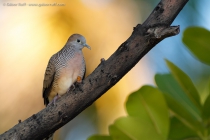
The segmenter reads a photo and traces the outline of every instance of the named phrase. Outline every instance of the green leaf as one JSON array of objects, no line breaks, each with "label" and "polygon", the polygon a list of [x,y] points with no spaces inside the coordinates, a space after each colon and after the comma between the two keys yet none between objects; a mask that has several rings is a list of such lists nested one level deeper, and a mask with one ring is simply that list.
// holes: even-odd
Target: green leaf
[{"label": "green leaf", "polygon": [[110,125],[109,128],[109,132],[113,139],[114,140],[132,140],[132,137],[134,136],[129,136],[132,134],[128,134],[129,132],[128,133],[126,129],[123,129],[127,127],[125,125],[124,128],[118,128],[118,127],[114,125]]},{"label": "green leaf", "polygon": [[203,28],[199,27],[188,27],[184,32],[183,37],[183,41],[184,43],[187,47],[200,61],[209,65],[210,65],[210,32],[207,30]]},{"label": "green leaf", "polygon": [[196,112],[198,112],[201,117],[201,112],[202,108],[201,106],[200,97],[197,90],[194,85],[192,81],[184,72],[171,62],[167,60],[166,61],[166,62],[168,66],[169,67],[171,72],[176,80],[184,91],[184,92],[195,106],[197,107]]},{"label": "green leaf", "polygon": [[198,137],[197,134],[187,127],[180,121],[175,117],[173,117],[169,120],[171,120],[170,131],[168,139],[173,140],[182,140],[188,138],[193,138]]},{"label": "green leaf", "polygon": [[127,116],[129,117],[123,117],[116,120],[114,124],[109,127],[109,132],[113,139],[114,140],[164,140],[167,138],[165,138],[159,133],[157,131],[152,122],[147,120],[143,120],[142,118],[138,117],[133,117]]},{"label": "green leaf", "polygon": [[205,101],[203,108],[203,117],[204,121],[209,121],[210,123],[210,94]]},{"label": "green leaf", "polygon": [[113,140],[111,136],[107,136],[99,135],[94,135],[90,137],[89,136],[88,140]]},{"label": "green leaf", "polygon": [[165,94],[166,94],[175,100],[182,106],[188,110],[188,111],[195,119],[200,121],[202,120],[199,113],[199,110],[197,110],[197,107],[192,103],[188,97],[184,92],[182,88],[180,87],[178,83],[171,74],[158,74],[155,76],[155,80],[157,85],[161,91]]},{"label": "green leaf", "polygon": [[126,104],[126,108],[129,115],[131,116],[138,117],[142,120],[143,120],[148,123],[144,126],[141,123],[141,127],[148,127],[147,126],[149,122],[153,128],[155,132],[156,133],[162,137],[162,139],[167,139],[169,128],[169,118],[167,105],[164,98],[163,94],[156,88],[149,86],[144,86],[135,92],[130,95]]},{"label": "green leaf", "polygon": [[202,115],[204,123],[207,128],[210,128],[210,83],[209,85],[209,94],[204,103],[203,108],[203,113],[202,111],[203,114]]},{"label": "green leaf", "polygon": [[164,94],[168,106],[174,115],[184,124],[191,129],[195,131],[200,134],[203,132],[203,128],[201,124],[202,120],[199,114],[200,113],[196,111],[197,109],[184,92],[177,82],[173,77],[171,74],[162,74],[164,75],[157,74],[155,77],[155,79],[156,83],[159,88]]},{"label": "green leaf", "polygon": [[165,97],[167,101],[169,107],[173,115],[177,117],[183,124],[195,132],[203,133],[203,129],[200,122],[195,119],[181,103],[170,96],[171,95],[165,94]]}]

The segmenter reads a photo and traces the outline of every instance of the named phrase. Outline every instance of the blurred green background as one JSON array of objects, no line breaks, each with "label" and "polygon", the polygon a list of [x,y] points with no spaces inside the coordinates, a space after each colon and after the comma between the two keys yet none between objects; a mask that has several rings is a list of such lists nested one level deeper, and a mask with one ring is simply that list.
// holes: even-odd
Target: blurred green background
[{"label": "blurred green background", "polygon": [[[0,134],[17,124],[19,119],[24,120],[44,108],[42,96],[42,87],[45,69],[51,55],[60,50],[66,42],[69,36],[74,33],[79,33],[85,36],[88,44],[92,47],[91,51],[83,49],[87,66],[87,71],[86,75],[89,75],[97,66],[100,62],[101,57],[107,59],[118,47],[123,42],[131,35],[134,26],[142,22],[147,18],[159,1],[159,0],[83,0],[73,1],[63,0],[56,3],[63,6],[43,6],[47,4],[54,4],[56,1],[48,0],[42,1],[40,0],[34,1],[0,0],[0,7],[0,78]],[[210,0],[204,0],[200,1],[190,0],[172,24],[181,26],[181,31],[179,35],[164,40],[153,49],[118,83],[91,106],[83,112],[72,121],[57,131],[55,135],[55,140],[62,140],[66,139],[77,140],[83,140],[94,133],[104,134],[108,134],[108,126],[117,118],[125,115],[125,100],[131,92],[135,91],[145,84],[150,84],[154,85],[154,74],[158,72],[161,73],[169,72],[163,59],[166,58],[174,63],[178,66],[190,76],[202,94],[201,99],[204,99],[207,95],[205,87],[209,78],[209,67],[203,64],[193,57],[183,45],[181,38],[184,29],[190,26],[201,26],[210,29],[210,21],[208,16],[210,12],[209,6]],[[26,4],[25,6],[19,6],[19,3]],[[17,4],[17,6],[8,6],[12,4]],[[37,6],[29,6],[32,4],[37,4]]]}]

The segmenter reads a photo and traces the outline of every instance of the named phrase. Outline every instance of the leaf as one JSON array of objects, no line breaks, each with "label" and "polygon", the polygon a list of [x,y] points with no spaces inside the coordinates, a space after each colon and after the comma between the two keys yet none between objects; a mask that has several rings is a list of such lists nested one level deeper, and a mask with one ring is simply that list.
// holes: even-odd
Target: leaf
[{"label": "leaf", "polygon": [[90,137],[89,136],[88,140],[113,140],[111,136],[107,136],[99,135],[94,135]]},{"label": "leaf", "polygon": [[207,127],[208,133],[209,135],[210,133],[210,82],[209,84],[209,94],[204,103],[203,108],[203,112],[202,116],[203,118],[203,122],[206,129]]},{"label": "leaf", "polygon": [[186,29],[183,34],[183,41],[184,43],[187,47],[200,61],[209,65],[210,65],[210,56],[209,58],[210,50],[210,32],[207,30],[203,28],[199,27],[190,27]]},{"label": "leaf", "polygon": [[151,121],[143,120],[142,118],[138,117],[133,117],[129,116],[127,117],[123,117],[116,120],[113,125],[112,124],[109,128],[110,135],[112,136],[113,140],[165,140],[162,135],[158,133],[153,124]]},{"label": "leaf", "polygon": [[210,128],[210,83],[209,85],[209,94],[204,103],[203,108],[203,113],[202,111],[203,114],[202,115],[204,123],[206,127]]},{"label": "leaf", "polygon": [[182,104],[179,104],[181,103],[170,96],[171,95],[165,94],[165,97],[167,101],[169,107],[173,115],[177,117],[183,124],[192,130],[196,132],[201,131],[199,132],[203,132],[203,130],[200,122],[195,119]]},{"label": "leaf", "polygon": [[184,92],[195,106],[197,107],[196,112],[198,112],[201,117],[201,111],[202,107],[201,106],[200,97],[197,90],[194,85],[192,81],[184,72],[171,62],[167,60],[166,61],[166,62],[168,66],[170,69],[170,70],[174,77],[177,81],[181,87],[184,91]]},{"label": "leaf", "polygon": [[158,74],[156,75],[155,76],[155,80],[157,85],[161,91],[165,94],[166,94],[175,100],[178,101],[179,104],[188,110],[189,113],[194,116],[194,118],[201,121],[201,116],[200,118],[199,112],[196,107],[190,100],[186,94],[184,92],[177,82],[173,77],[171,74]]},{"label": "leaf", "polygon": [[159,88],[164,94],[167,104],[170,109],[179,120],[188,127],[198,133],[202,133],[203,132],[203,128],[201,124],[202,119],[201,118],[196,110],[197,109],[193,103],[190,100],[179,85],[176,81],[171,74],[162,74],[164,75],[157,74],[155,77],[155,79],[156,83]]},{"label": "leaf", "polygon": [[169,120],[171,120],[170,125],[171,123],[170,131],[168,139],[173,140],[181,140],[192,137],[194,138],[197,137],[197,134],[187,127],[180,121],[175,117],[173,117]]},{"label": "leaf", "polygon": [[110,134],[113,138],[113,140],[132,140],[132,136],[129,136],[132,134],[128,134],[128,133],[126,129],[124,130],[123,128],[119,128],[114,125],[110,125],[109,128],[109,132]]},{"label": "leaf", "polygon": [[143,126],[141,123],[141,127],[147,127],[147,124],[150,123],[153,130],[154,131],[164,139],[167,139],[169,128],[169,120],[167,104],[166,103],[163,94],[156,88],[149,86],[144,86],[135,92],[130,95],[126,104],[126,108],[129,115],[132,116],[141,118],[141,120],[143,120],[148,123]]}]

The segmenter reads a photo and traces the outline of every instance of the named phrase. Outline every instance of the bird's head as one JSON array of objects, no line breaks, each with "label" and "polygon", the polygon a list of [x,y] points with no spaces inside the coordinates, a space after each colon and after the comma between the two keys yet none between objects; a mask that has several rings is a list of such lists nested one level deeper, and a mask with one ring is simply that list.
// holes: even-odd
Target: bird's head
[{"label": "bird's head", "polygon": [[91,48],[87,43],[86,45],[86,40],[82,35],[78,34],[74,34],[70,36],[67,42],[67,44],[71,45],[69,46],[74,46],[75,48],[80,50],[84,48],[84,47],[88,47],[86,48],[91,49]]}]

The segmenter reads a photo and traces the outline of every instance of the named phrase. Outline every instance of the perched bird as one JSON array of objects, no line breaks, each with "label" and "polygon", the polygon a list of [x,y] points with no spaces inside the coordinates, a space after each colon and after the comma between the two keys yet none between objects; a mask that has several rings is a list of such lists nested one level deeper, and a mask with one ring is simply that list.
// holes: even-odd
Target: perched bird
[{"label": "perched bird", "polygon": [[52,56],[49,61],[45,73],[43,85],[43,93],[44,103],[47,107],[47,105],[58,97],[66,93],[71,87],[75,82],[81,82],[85,75],[86,67],[84,57],[82,51],[83,48],[86,47],[89,49],[91,49],[89,45],[86,44],[86,40],[82,35],[78,34],[74,34],[69,37],[69,38],[67,42],[63,48]]}]

